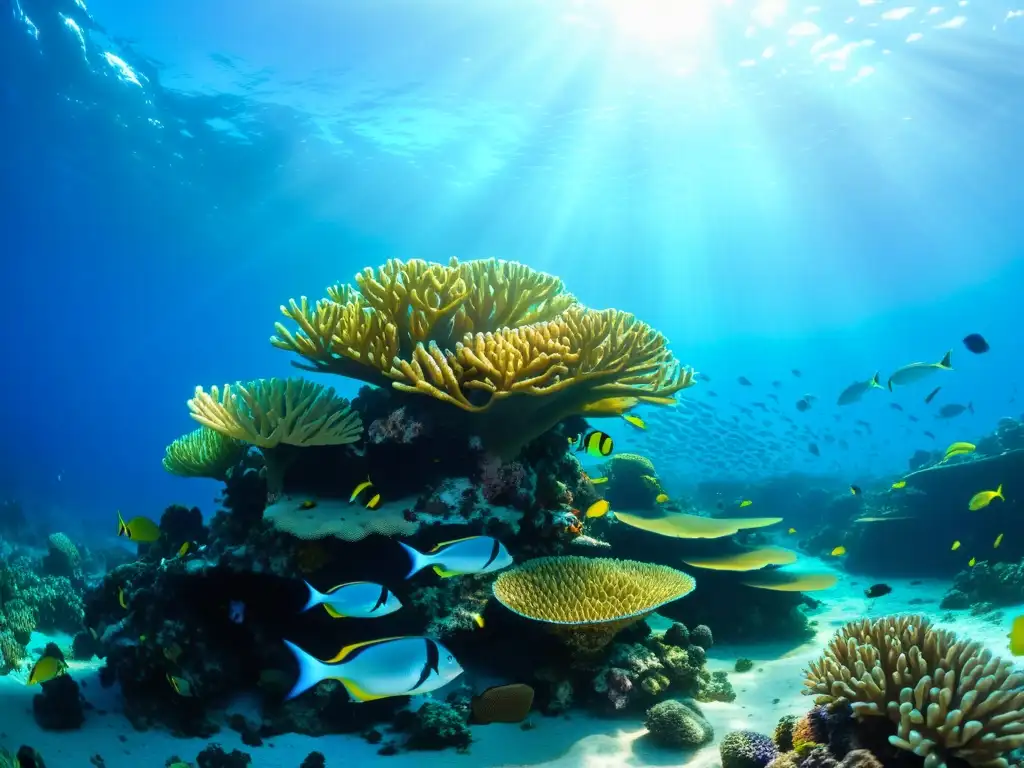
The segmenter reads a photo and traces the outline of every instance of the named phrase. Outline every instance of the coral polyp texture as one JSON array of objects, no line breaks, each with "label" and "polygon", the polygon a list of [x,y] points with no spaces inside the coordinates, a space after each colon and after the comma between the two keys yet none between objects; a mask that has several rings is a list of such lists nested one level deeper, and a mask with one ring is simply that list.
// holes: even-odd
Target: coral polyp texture
[{"label": "coral polyp texture", "polygon": [[224,385],[223,390],[214,385],[208,393],[198,386],[193,398],[187,401],[192,417],[204,426],[225,436],[264,448],[271,448],[283,443],[298,446],[341,445],[356,442],[363,432],[360,416],[350,409],[348,401],[337,397],[333,389],[302,379],[263,379],[245,384]]},{"label": "coral polyp texture", "polygon": [[668,404],[674,394],[694,383],[692,370],[682,367],[670,353],[665,337],[630,314],[616,310],[591,310],[577,303],[558,279],[515,262],[492,260],[461,263],[454,259],[448,264],[392,260],[375,270],[367,268],[356,276],[356,287],[341,284],[328,289],[328,296],[311,305],[305,297],[281,309],[299,328],[294,333],[278,322],[272,344],[305,358],[297,367],[330,372],[411,393],[424,394],[475,416],[474,429],[492,443],[507,442],[510,434],[525,442],[574,414],[616,415],[641,401]]},{"label": "coral polyp texture", "polygon": [[1006,768],[1009,752],[1024,745],[1024,674],[976,642],[958,638],[954,633],[932,627],[925,616],[911,615],[850,622],[837,633],[820,659],[812,663],[806,673],[804,694],[813,695],[819,705],[848,700],[857,719],[886,717],[896,725],[896,733],[889,737],[890,744],[923,757],[925,768],[943,768],[950,758],[957,758],[977,768]]},{"label": "coral polyp texture", "polygon": [[692,577],[669,567],[636,561],[572,556],[536,558],[500,574],[493,585],[493,592],[497,600],[514,613],[548,625],[572,646],[582,651],[591,652],[602,649],[618,631],[652,613],[659,607],[690,594],[696,585]]},{"label": "coral polyp texture", "polygon": [[248,444],[242,440],[228,436],[206,426],[201,427],[173,441],[166,449],[163,466],[167,472],[184,477],[204,477],[219,480],[225,480],[228,472],[239,462],[248,449]]}]

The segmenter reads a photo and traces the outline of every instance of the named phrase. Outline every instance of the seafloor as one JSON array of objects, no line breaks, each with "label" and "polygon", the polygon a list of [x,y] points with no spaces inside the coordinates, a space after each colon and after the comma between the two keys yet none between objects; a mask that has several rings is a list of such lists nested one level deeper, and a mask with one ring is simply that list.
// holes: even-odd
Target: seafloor
[{"label": "seafloor", "polygon": [[[941,580],[889,580],[893,593],[872,601],[862,595],[868,580],[846,575],[811,614],[817,635],[807,642],[740,645],[716,644],[708,653],[708,668],[728,671],[737,695],[733,703],[711,702],[701,706],[715,730],[715,741],[699,750],[684,752],[670,751],[646,744],[642,715],[603,718],[575,709],[570,716],[532,716],[533,729],[525,731],[518,725],[493,724],[473,727],[473,745],[468,755],[451,751],[402,753],[384,758],[358,734],[321,736],[283,735],[268,740],[259,748],[245,747],[237,733],[226,729],[211,740],[228,750],[239,749],[251,754],[253,768],[295,768],[312,749],[324,754],[327,766],[353,767],[380,763],[395,768],[443,766],[546,766],[562,768],[620,768],[624,766],[719,766],[719,741],[732,730],[745,729],[771,734],[778,720],[786,714],[803,715],[811,703],[801,692],[804,667],[817,656],[836,629],[850,620],[896,613],[924,613],[935,618],[935,624],[967,635],[999,654],[1003,652],[1012,618],[1024,611],[1024,605],[1007,607],[988,618],[978,618],[967,611],[939,611],[939,603],[950,584]],[[208,741],[176,738],[164,731],[135,732],[118,710],[120,694],[101,688],[96,677],[101,660],[86,663],[70,661],[72,674],[83,684],[85,697],[92,706],[81,731],[43,732],[32,717],[32,698],[39,688],[26,686],[18,676],[0,677],[0,718],[4,740],[38,745],[44,752],[47,768],[82,768],[94,754],[102,756],[104,768],[145,768],[162,766],[172,754],[192,762]],[[752,671],[738,674],[732,670],[737,658],[748,657],[756,663]],[[49,637],[37,634],[32,641],[33,656],[38,656]],[[668,623],[655,616],[649,621],[656,630]],[[245,702],[238,702],[235,710],[245,712]]]}]

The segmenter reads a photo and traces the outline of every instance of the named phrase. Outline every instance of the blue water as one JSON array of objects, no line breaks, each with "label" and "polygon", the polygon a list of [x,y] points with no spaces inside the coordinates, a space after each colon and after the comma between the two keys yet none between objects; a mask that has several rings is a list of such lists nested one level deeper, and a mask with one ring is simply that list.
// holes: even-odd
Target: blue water
[{"label": "blue water", "polygon": [[[279,305],[393,257],[438,260],[501,257],[558,274],[585,304],[629,310],[667,334],[678,358],[712,377],[685,397],[707,398],[723,418],[766,395],[771,380],[781,380],[780,409],[809,431],[842,430],[856,417],[872,424],[872,435],[850,437],[847,452],[822,443],[822,457],[809,456],[803,441],[784,441],[771,466],[738,466],[715,428],[661,461],[660,471],[677,487],[709,480],[706,462],[718,461],[724,480],[796,470],[845,479],[901,472],[913,451],[986,434],[1001,417],[1024,411],[1014,393],[1024,382],[1024,346],[1018,318],[1024,275],[1024,164],[1018,151],[1024,123],[1024,17],[1012,2],[977,2],[928,6],[829,2],[824,9],[783,2],[404,1],[362,2],[7,0],[0,7],[0,181],[4,266],[2,386],[7,428],[0,458],[0,496],[20,498],[33,515],[112,523],[114,508],[153,515],[173,500],[212,510],[216,484],[168,476],[159,465],[165,444],[194,426],[184,404],[195,386],[290,373],[289,356],[268,344]],[[916,360],[936,361],[951,347],[956,373],[943,378],[943,402],[972,402],[976,412],[942,423],[921,402],[932,381],[897,395],[907,412],[893,412],[889,394],[875,393],[834,423],[836,396],[847,384]],[[984,333],[993,351],[972,357],[959,342],[969,332]],[[643,445],[640,434],[615,424],[620,450]],[[806,392],[821,398],[808,414],[796,414],[792,403]],[[671,427],[647,410],[648,434]],[[355,394],[352,382],[330,379],[344,394]]]}]

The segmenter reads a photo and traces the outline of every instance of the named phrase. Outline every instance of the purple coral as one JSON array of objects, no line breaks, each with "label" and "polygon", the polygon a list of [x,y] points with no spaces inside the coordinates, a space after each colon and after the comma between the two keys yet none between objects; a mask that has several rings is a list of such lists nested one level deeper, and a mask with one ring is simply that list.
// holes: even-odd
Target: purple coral
[{"label": "purple coral", "polygon": [[778,751],[771,737],[752,731],[735,731],[726,735],[720,746],[720,753],[723,768],[764,768],[778,756]]},{"label": "purple coral", "polygon": [[628,673],[624,669],[612,668],[607,671],[605,681],[607,688],[607,695],[616,710],[621,710],[625,708],[629,701],[629,695],[632,689],[633,685]]},{"label": "purple coral", "polygon": [[373,421],[367,431],[370,442],[374,444],[391,443],[409,444],[422,434],[424,429],[423,423],[408,417],[405,406],[393,410],[386,418]]},{"label": "purple coral", "polygon": [[480,463],[480,486],[483,497],[490,503],[496,503],[499,499],[514,495],[527,479],[527,473],[525,467],[519,462],[512,462],[505,464],[499,459],[491,455],[486,455]]}]

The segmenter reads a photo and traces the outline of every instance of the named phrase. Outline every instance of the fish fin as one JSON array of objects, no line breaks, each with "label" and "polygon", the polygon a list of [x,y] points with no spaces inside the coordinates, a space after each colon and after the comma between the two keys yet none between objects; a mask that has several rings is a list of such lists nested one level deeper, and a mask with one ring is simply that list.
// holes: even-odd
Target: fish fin
[{"label": "fish fin", "polygon": [[304,651],[296,645],[287,640],[283,640],[285,644],[292,653],[298,666],[299,674],[295,684],[284,699],[289,700],[314,687],[321,681],[331,676],[331,671],[327,664]]},{"label": "fish fin", "polygon": [[306,604],[302,609],[302,613],[309,610],[317,605],[322,603],[324,595],[317,590],[307,581],[305,583],[309,591],[309,596]]},{"label": "fish fin", "polygon": [[952,350],[950,349],[944,356],[940,362],[939,367],[950,370],[952,370],[951,361],[951,354]]},{"label": "fish fin", "polygon": [[351,586],[359,584],[365,584],[371,582],[361,581],[354,581],[340,584],[330,588],[324,594],[332,594],[343,587]]},{"label": "fish fin", "polygon": [[[871,383],[871,387],[878,388],[882,388],[880,381],[880,372],[876,372],[872,378]],[[891,382],[890,384],[890,392],[891,390]]]},{"label": "fish fin", "polygon": [[331,605],[328,603],[323,603],[324,607],[326,611],[331,617],[336,619],[341,618],[347,618],[346,615],[339,612]]},{"label": "fish fin", "polygon": [[398,542],[408,555],[411,561],[411,567],[405,579],[410,578],[421,570],[431,564],[431,557],[422,553],[403,542]]},{"label": "fish fin", "polygon": [[893,390],[892,378],[890,377],[887,382],[887,387],[890,392],[894,391]]},{"label": "fish fin", "polygon": [[477,536],[469,536],[447,541],[440,542],[433,547],[429,552],[434,553],[438,552],[441,548],[458,543],[477,538],[480,538]]},{"label": "fish fin", "polygon": [[434,572],[439,576],[443,578],[447,578],[459,575],[457,572],[445,570],[442,566],[436,565],[433,568]]},{"label": "fish fin", "polygon": [[359,703],[387,698],[385,695],[372,694],[364,690],[353,681],[347,678],[336,678],[344,687],[353,701]]},{"label": "fish fin", "polygon": [[996,496],[1000,498],[1005,500],[1003,494],[1002,490],[1003,488],[1002,483],[997,486],[996,492]]},{"label": "fish fin", "polygon": [[330,659],[319,663],[326,665],[330,665],[342,663],[352,654],[359,649],[391,641],[401,639],[401,635],[392,637],[380,638],[356,643],[343,647],[336,656]]}]

